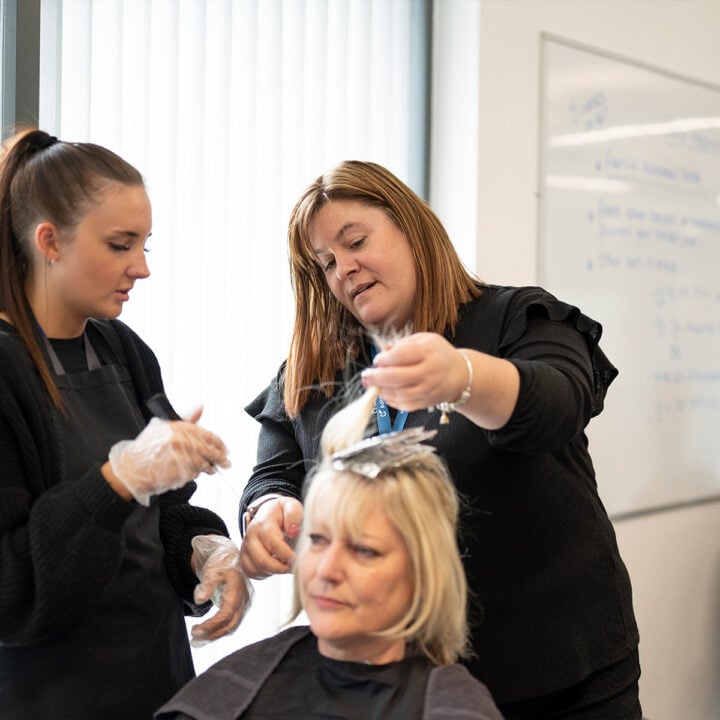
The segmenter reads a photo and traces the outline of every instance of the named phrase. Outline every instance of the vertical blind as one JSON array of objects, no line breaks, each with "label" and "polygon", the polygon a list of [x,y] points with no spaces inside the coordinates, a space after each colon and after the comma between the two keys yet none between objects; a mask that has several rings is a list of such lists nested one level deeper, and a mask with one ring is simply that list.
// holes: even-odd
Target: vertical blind
[{"label": "vertical blind", "polygon": [[[326,169],[344,159],[369,159],[383,164],[409,183],[410,164],[423,152],[422,137],[412,137],[413,14],[418,2],[407,0],[44,0],[42,18],[40,126],[67,141],[93,141],[115,150],[143,172],[153,207],[153,233],[149,243],[151,278],[137,284],[121,317],[153,347],[161,363],[169,397],[182,414],[204,403],[203,424],[219,433],[229,447],[233,467],[221,476],[201,476],[194,501],[218,511],[237,540],[238,498],[254,463],[258,426],[242,409],[271,379],[287,351],[293,311],[286,250],[286,223],[291,208],[303,188]],[[253,609],[234,636],[194,651],[198,670],[240,646],[275,632],[287,615],[291,590],[288,576],[257,582]]]}]

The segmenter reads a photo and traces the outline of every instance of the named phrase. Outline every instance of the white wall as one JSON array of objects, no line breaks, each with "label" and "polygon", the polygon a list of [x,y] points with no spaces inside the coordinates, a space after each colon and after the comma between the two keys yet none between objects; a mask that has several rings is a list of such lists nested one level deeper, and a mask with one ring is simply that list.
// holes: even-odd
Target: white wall
[{"label": "white wall", "polygon": [[[478,130],[476,178],[477,238],[476,272],[487,281],[503,284],[536,284],[540,32],[547,32],[688,76],[720,85],[720,2],[716,0],[481,0],[479,18],[474,7],[467,16],[479,26]],[[641,631],[641,698],[645,715],[651,720],[711,720],[720,718],[720,503],[709,504],[615,522],[619,543],[633,582],[636,612]],[[475,0],[437,0],[437,4],[454,3],[459,9]]]}]

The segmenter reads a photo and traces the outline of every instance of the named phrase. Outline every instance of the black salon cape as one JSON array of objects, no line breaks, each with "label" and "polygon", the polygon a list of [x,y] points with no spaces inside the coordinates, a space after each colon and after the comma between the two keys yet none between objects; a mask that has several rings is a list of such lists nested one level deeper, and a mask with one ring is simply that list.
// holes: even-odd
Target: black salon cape
[{"label": "black salon cape", "polygon": [[[520,371],[519,401],[508,423],[498,431],[483,430],[455,412],[447,425],[438,426],[439,412],[410,412],[406,426],[439,429],[431,442],[446,461],[466,503],[461,516],[461,550],[470,588],[472,642],[476,657],[468,665],[475,676],[487,685],[498,704],[544,695],[575,684],[594,672],[629,655],[638,643],[628,574],[620,557],[613,528],[600,499],[584,428],[603,408],[606,391],[617,372],[598,346],[602,327],[577,308],[560,301],[542,289],[487,286],[479,297],[463,306],[452,344],[509,359]],[[296,419],[288,420],[282,398],[282,367],[272,384],[245,409],[261,423],[257,464],[242,496],[241,507],[269,491],[300,497],[305,474],[318,460],[320,434],[329,417],[341,407],[341,399],[314,394]],[[336,376],[339,382],[362,369],[361,362]]]},{"label": "black salon cape", "polygon": [[[383,666],[371,666],[322,658],[318,651],[316,639],[307,627],[291,627],[272,637],[246,647],[221,660],[186,686],[156,713],[155,720],[278,720],[282,718],[325,720],[344,718],[351,720],[443,720],[455,717],[471,720],[503,720],[486,688],[459,665],[433,666],[426,657],[413,657]],[[287,677],[295,671],[295,678]]]},{"label": "black salon cape", "polygon": [[[150,617],[118,618],[118,626],[129,622],[147,642],[138,646],[136,662],[110,672],[113,654],[112,631],[120,632],[108,624],[107,662],[87,667],[81,676],[45,663],[43,649],[66,638],[68,659],[73,652],[73,630],[81,625],[115,579],[124,555],[123,527],[140,506],[123,501],[102,478],[99,462],[81,476],[61,483],[71,448],[60,442],[51,418],[50,400],[36,370],[13,328],[0,320],[0,717],[21,720],[41,717],[33,708],[14,706],[7,701],[17,664],[31,660],[42,720],[68,719],[68,709],[51,701],[52,687],[61,688],[57,694],[76,693],[89,718],[98,718],[89,699],[105,686],[116,718],[148,717],[193,674],[186,629],[179,626],[174,637],[156,638],[157,621]],[[191,598],[197,580],[190,568],[191,538],[198,534],[227,534],[223,521],[212,512],[187,503],[196,486],[191,482],[182,489],[161,495],[157,502],[166,578],[148,578],[148,583],[169,581],[185,614],[202,615],[210,605],[196,606]],[[101,357],[115,359],[129,371],[138,405],[149,419],[144,401],[163,387],[158,361],[144,342],[120,321],[90,321],[87,332]],[[167,674],[160,668],[146,665],[148,647],[163,643],[169,658],[182,657],[187,671],[171,684],[160,686],[157,678]]]}]

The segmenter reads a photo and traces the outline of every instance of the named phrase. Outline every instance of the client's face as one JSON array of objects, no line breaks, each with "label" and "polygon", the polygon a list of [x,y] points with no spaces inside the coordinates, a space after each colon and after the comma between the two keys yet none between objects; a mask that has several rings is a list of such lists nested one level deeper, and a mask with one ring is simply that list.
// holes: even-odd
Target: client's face
[{"label": "client's face", "polygon": [[366,661],[378,664],[400,660],[404,655],[405,642],[370,636],[372,632],[384,630],[395,624],[408,610],[413,592],[408,551],[402,538],[379,503],[367,514],[361,525],[359,538],[351,539],[345,535],[339,536],[332,531],[327,509],[320,504],[313,517],[307,518],[309,543],[298,559],[298,573],[302,602],[322,654],[335,659],[350,661]]}]

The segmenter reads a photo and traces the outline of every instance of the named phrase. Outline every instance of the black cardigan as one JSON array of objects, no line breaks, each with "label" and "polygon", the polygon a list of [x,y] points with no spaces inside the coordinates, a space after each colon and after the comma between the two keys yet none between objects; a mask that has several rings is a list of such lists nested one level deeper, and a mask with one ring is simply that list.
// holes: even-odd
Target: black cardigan
[{"label": "black cardigan", "polygon": [[[59,483],[65,459],[52,422],[50,398],[33,363],[12,326],[0,320],[0,569],[0,644],[23,645],[35,643],[74,627],[114,579],[122,559],[121,530],[136,504],[121,499],[101,476],[99,463],[72,482]],[[184,602],[186,614],[202,615],[212,604],[196,605],[191,598],[197,580],[190,569],[191,537],[200,534],[228,534],[224,522],[211,511],[188,504],[196,484],[188,483],[184,488],[161,495],[160,531],[166,555],[165,564],[171,582]],[[88,332],[101,353],[109,353],[129,369],[139,404],[146,417],[145,400],[163,388],[159,364],[149,347],[128,327],[118,320],[88,322]]]}]

